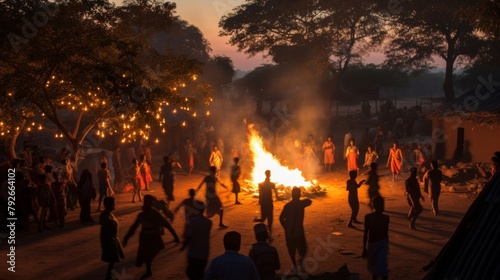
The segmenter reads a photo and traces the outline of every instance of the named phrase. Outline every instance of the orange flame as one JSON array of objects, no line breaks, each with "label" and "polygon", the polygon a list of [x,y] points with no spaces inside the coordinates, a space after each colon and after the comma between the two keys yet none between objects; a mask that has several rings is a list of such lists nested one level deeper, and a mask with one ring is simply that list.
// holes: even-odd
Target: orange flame
[{"label": "orange flame", "polygon": [[256,184],[265,181],[265,170],[271,170],[271,180],[278,185],[291,186],[310,186],[311,182],[306,181],[299,169],[291,169],[283,165],[269,152],[265,148],[263,144],[262,139],[252,125],[249,125],[249,148],[253,155],[254,166],[251,175],[251,181]]}]

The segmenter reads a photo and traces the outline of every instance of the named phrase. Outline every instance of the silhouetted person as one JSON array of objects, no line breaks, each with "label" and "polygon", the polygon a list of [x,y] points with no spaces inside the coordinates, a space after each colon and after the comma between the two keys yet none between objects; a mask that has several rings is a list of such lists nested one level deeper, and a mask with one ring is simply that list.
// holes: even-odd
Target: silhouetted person
[{"label": "silhouetted person", "polygon": [[187,228],[190,222],[194,217],[198,216],[200,212],[205,210],[205,204],[201,201],[195,199],[196,192],[197,191],[193,189],[189,189],[189,198],[184,199],[173,211],[174,216],[180,209],[182,207],[184,208],[185,228],[185,229],[183,234],[185,239],[186,238],[187,230]]},{"label": "silhouetted person", "polygon": [[203,202],[198,207],[198,214],[190,219],[189,223],[187,225],[187,230],[184,243],[181,249],[182,251],[185,247],[189,247],[187,256],[188,258],[188,264],[186,270],[187,277],[191,280],[196,280],[203,279],[203,275],[208,261],[209,254],[210,232],[212,225],[212,221],[207,218],[203,215],[205,208]]},{"label": "silhouetted person", "polygon": [[55,197],[51,187],[47,182],[46,174],[39,174],[39,180],[40,182],[38,186],[37,199],[39,207],[38,212],[38,221],[39,219],[38,228],[38,232],[42,232],[47,229],[46,222],[47,216],[51,206],[55,202]]},{"label": "silhouetted person", "polygon": [[257,219],[254,221],[261,222],[268,221],[268,226],[270,234],[272,236],[273,213],[274,206],[273,205],[273,200],[272,196],[273,190],[275,194],[277,200],[278,199],[278,195],[275,184],[270,181],[271,171],[266,169],[265,174],[266,178],[265,181],[259,184],[259,204],[261,208],[261,219]]},{"label": "silhouetted person", "polygon": [[238,180],[241,174],[241,168],[239,164],[239,157],[238,159],[237,157],[233,159],[234,164],[231,168],[230,179],[231,177],[232,187],[233,185],[232,191],[235,195],[235,202],[236,206],[241,204],[238,199],[238,194],[241,190]]},{"label": "silhouetted person", "polygon": [[254,226],[254,231],[257,242],[253,244],[249,252],[249,257],[253,260],[259,274],[261,280],[274,280],[276,276],[276,270],[280,270],[280,262],[278,253],[275,247],[269,245],[266,241],[269,237],[266,227],[263,223],[259,223]]},{"label": "silhouetted person", "polygon": [[206,186],[206,193],[205,191],[207,210],[207,217],[210,218],[217,214],[220,216],[219,228],[227,228],[227,226],[223,224],[223,213],[222,204],[217,194],[216,189],[216,182],[219,182],[223,187],[227,189],[227,187],[215,176],[216,172],[216,167],[212,166],[210,168],[210,174],[204,178],[202,182],[199,185],[197,189],[200,189],[205,182]]},{"label": "silhouetted person", "polygon": [[380,188],[379,181],[379,177],[377,173],[377,164],[375,163],[371,163],[370,166],[370,170],[368,173],[368,178],[365,183],[369,186],[368,189],[368,195],[370,200],[369,205],[369,206],[373,208],[371,203],[374,197],[380,196],[379,190]]},{"label": "silhouetted person", "polygon": [[174,174],[172,164],[169,157],[164,155],[163,159],[164,163],[161,168],[159,176],[159,181],[163,182],[162,183],[162,187],[167,197],[167,202],[175,200],[174,199],[173,193],[174,187]]},{"label": "silhouetted person", "polygon": [[101,225],[100,238],[101,247],[102,251],[102,255],[101,260],[109,263],[106,275],[106,280],[112,280],[111,274],[114,264],[124,258],[124,255],[121,244],[118,237],[118,221],[112,212],[115,208],[115,199],[112,197],[106,197],[103,202],[105,210],[101,213],[99,223]]},{"label": "silhouetted person", "polygon": [[105,197],[109,197],[112,194],[111,183],[110,181],[111,179],[110,171],[107,168],[107,164],[106,162],[102,162],[100,166],[101,166],[101,168],[98,172],[97,174],[99,187],[99,195],[98,206],[97,211],[101,211],[101,205],[102,201]]},{"label": "silhouetted person", "polygon": [[415,223],[417,218],[423,210],[423,208],[420,202],[420,199],[424,200],[424,198],[421,194],[420,187],[417,176],[419,170],[413,166],[410,170],[410,176],[405,182],[406,193],[408,202],[410,206],[408,217],[410,221],[409,226],[411,229],[415,229]]},{"label": "silhouetted person", "polygon": [[238,253],[241,243],[241,234],[235,231],[231,231],[224,235],[224,243],[225,253],[213,259],[210,264],[204,276],[204,280],[223,280],[227,279],[250,280],[256,280],[260,279],[255,265],[250,257]]},{"label": "silhouetted person", "polygon": [[[307,246],[303,224],[304,220],[304,209],[312,204],[312,200],[308,199],[300,200],[301,190],[295,186],[292,190],[292,200],[285,205],[280,216],[280,221],[285,231],[286,245],[294,267],[293,268],[294,274],[302,270],[302,264],[307,251]],[[297,266],[297,264],[295,255],[298,250],[300,258]]]},{"label": "silhouetted person", "polygon": [[365,181],[366,180],[363,180],[358,183],[356,182],[357,172],[358,171],[353,170],[349,172],[349,174],[350,179],[346,181],[346,189],[348,192],[348,200],[351,210],[351,216],[348,225],[348,227],[353,228],[353,223],[361,223],[357,220],[357,216],[359,212],[359,208],[358,189]]},{"label": "silhouetted person", "polygon": [[113,153],[112,157],[112,161],[114,173],[114,175],[113,190],[117,191],[121,191],[120,185],[123,181],[124,176],[123,169],[121,163],[121,157],[120,148],[116,147],[115,151]]},{"label": "silhouetted person", "polygon": [[364,224],[365,226],[363,238],[363,250],[362,254],[363,258],[367,259],[368,269],[373,276],[374,280],[381,276],[383,280],[388,279],[388,264],[387,260],[388,248],[388,236],[389,216],[383,214],[384,210],[384,199],[379,196],[373,199],[372,204],[375,211],[376,212],[366,215]]},{"label": "silhouetted person", "polygon": [[[441,190],[441,184],[443,177],[442,172],[438,168],[438,161],[432,161],[431,165],[432,169],[426,172],[423,178],[424,186],[424,191],[429,194],[431,202],[433,214],[437,217],[439,213],[439,209],[438,202]],[[430,192],[429,190],[430,187]]]},{"label": "silhouetted person", "polygon": [[67,185],[68,181],[69,180],[65,178],[60,182],[56,181],[51,184],[52,189],[55,197],[56,206],[55,211],[56,209],[56,213],[59,223],[59,228],[63,228],[65,224],[65,217],[67,214],[66,204],[68,189]]},{"label": "silhouetted person", "polygon": [[91,200],[95,200],[96,196],[96,191],[93,182],[92,175],[88,169],[84,169],[77,184],[77,190],[79,202],[81,208],[80,217],[80,222],[93,222],[91,215]]},{"label": "silhouetted person", "polygon": [[164,245],[161,236],[162,232],[161,227],[167,228],[174,238],[175,243],[179,243],[179,239],[174,230],[162,214],[161,214],[152,206],[156,199],[150,195],[144,195],[144,204],[140,213],[124,238],[123,245],[125,247],[129,239],[134,233],[138,226],[141,225],[141,230],[139,240],[139,246],[135,265],[140,268],[144,262],[146,265],[146,273],[140,277],[142,280],[152,276],[152,272],[151,268],[154,257],[158,254],[160,250],[164,249]]}]

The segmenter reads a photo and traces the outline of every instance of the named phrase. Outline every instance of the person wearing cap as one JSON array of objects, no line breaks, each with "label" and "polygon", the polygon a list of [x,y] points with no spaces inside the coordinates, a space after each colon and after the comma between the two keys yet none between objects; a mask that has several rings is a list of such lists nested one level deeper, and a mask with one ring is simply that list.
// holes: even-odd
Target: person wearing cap
[{"label": "person wearing cap", "polygon": [[201,202],[197,206],[197,213],[193,217],[186,221],[187,225],[185,236],[185,240],[181,249],[181,252],[185,247],[189,247],[187,256],[188,258],[188,264],[186,270],[187,277],[191,280],[196,280],[203,279],[204,271],[208,262],[209,253],[210,233],[212,226],[212,221],[204,216],[205,205]]},{"label": "person wearing cap", "polygon": [[241,234],[235,231],[230,231],[224,235],[224,243],[225,253],[213,259],[210,264],[204,276],[204,280],[223,280],[227,279],[250,280],[258,280],[260,278],[255,265],[251,258],[239,253],[241,242]]},{"label": "person wearing cap", "polygon": [[269,238],[265,224],[259,223],[254,226],[255,235],[257,242],[253,244],[249,252],[249,257],[253,260],[259,274],[261,280],[271,280],[275,279],[276,275],[276,270],[280,270],[280,262],[278,253],[276,249],[265,241]]},{"label": "person wearing cap", "polygon": [[423,210],[423,208],[420,202],[420,199],[424,200],[424,198],[421,194],[420,190],[420,186],[417,177],[418,169],[413,166],[410,170],[410,174],[409,178],[405,182],[405,186],[408,203],[410,207],[408,218],[410,221],[409,227],[412,229],[415,229],[415,223],[417,218]]}]

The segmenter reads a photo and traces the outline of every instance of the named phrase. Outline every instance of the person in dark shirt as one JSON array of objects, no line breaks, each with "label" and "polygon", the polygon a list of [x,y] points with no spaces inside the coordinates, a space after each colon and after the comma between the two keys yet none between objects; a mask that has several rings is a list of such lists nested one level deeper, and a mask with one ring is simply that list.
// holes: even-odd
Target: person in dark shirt
[{"label": "person in dark shirt", "polygon": [[406,193],[408,202],[410,206],[408,217],[410,221],[409,227],[412,229],[415,229],[415,223],[417,218],[423,210],[423,208],[420,202],[420,199],[424,200],[424,198],[421,194],[420,187],[417,176],[419,170],[413,166],[410,170],[410,176],[405,182]]},{"label": "person in dark shirt", "polygon": [[370,170],[368,174],[368,178],[365,183],[369,186],[368,189],[368,195],[370,200],[369,205],[373,210],[372,204],[371,204],[374,197],[380,196],[379,190],[380,188],[379,181],[379,177],[377,173],[377,163],[374,162],[370,164]]},{"label": "person in dark shirt", "polygon": [[373,279],[377,279],[377,277],[381,276],[383,280],[388,280],[388,266],[387,262],[388,244],[388,236],[389,216],[383,214],[384,210],[384,198],[378,196],[373,199],[372,204],[375,212],[365,216],[365,226],[363,238],[363,248],[362,257],[367,259],[368,269],[373,274]]},{"label": "person in dark shirt", "polygon": [[170,159],[168,156],[164,156],[163,159],[164,163],[161,168],[159,176],[159,181],[163,182],[162,183],[162,187],[167,197],[167,202],[173,201],[174,199],[173,195],[174,185],[174,176],[173,167]]},{"label": "person in dark shirt", "polygon": [[203,279],[204,271],[208,262],[209,253],[210,233],[212,226],[212,221],[203,215],[205,208],[204,204],[201,201],[198,207],[198,213],[192,217],[187,225],[187,230],[185,236],[185,240],[181,249],[181,252],[185,247],[189,247],[187,256],[188,258],[188,264],[186,270],[187,277],[191,280],[196,280]]},{"label": "person in dark shirt", "polygon": [[[295,186],[292,190],[292,200],[285,205],[280,216],[280,222],[284,229],[285,233],[286,245],[294,267],[293,268],[294,274],[302,270],[302,264],[307,251],[307,247],[304,229],[303,225],[305,208],[311,205],[312,201],[309,199],[300,200],[301,190]],[[300,258],[297,264],[296,260],[296,251],[298,251]]]},{"label": "person in dark shirt", "polygon": [[[429,193],[432,206],[433,215],[438,216],[439,210],[438,202],[441,190],[441,184],[443,177],[442,172],[438,168],[438,161],[432,161],[431,165],[432,169],[426,172],[423,178],[424,186],[424,192]],[[430,187],[430,192],[428,191]]]},{"label": "person in dark shirt", "polygon": [[235,195],[235,204],[237,205],[241,205],[241,203],[238,199],[238,194],[241,190],[238,180],[241,174],[241,168],[239,164],[239,158],[235,157],[233,160],[234,164],[231,168],[231,172],[230,177],[231,177],[232,185],[233,186],[232,191]]},{"label": "person in dark shirt", "polygon": [[258,242],[253,244],[249,252],[249,256],[255,264],[261,280],[274,280],[276,276],[276,270],[280,270],[280,263],[279,256],[275,247],[269,245],[266,241],[268,238],[268,232],[265,225],[263,223],[259,223],[254,226],[254,230],[256,238]]},{"label": "person in dark shirt", "polygon": [[115,199],[112,197],[106,197],[103,202],[105,210],[101,213],[99,222],[101,226],[100,236],[100,240],[102,252],[101,260],[108,263],[108,267],[105,279],[110,280],[112,279],[111,273],[113,269],[115,263],[119,261],[124,258],[124,255],[121,244],[118,238],[118,221],[112,212],[115,208]]},{"label": "person in dark shirt", "polygon": [[161,228],[163,227],[168,229],[174,238],[174,243],[179,243],[179,239],[175,231],[162,214],[159,213],[153,206],[156,199],[151,195],[144,195],[144,204],[142,208],[142,212],[140,212],[124,238],[123,245],[125,247],[129,239],[140,225],[142,226],[139,239],[139,246],[135,265],[140,268],[144,262],[146,265],[146,273],[140,277],[142,280],[152,276],[152,272],[151,268],[153,260],[160,250],[164,249],[164,245],[161,237],[162,233]]},{"label": "person in dark shirt", "polygon": [[191,220],[195,217],[199,215],[199,213],[205,210],[205,204],[201,201],[195,199],[196,191],[197,190],[191,189],[189,191],[189,198],[184,199],[173,211],[173,214],[176,214],[180,209],[182,206],[184,209],[185,227],[184,236],[186,239],[186,236],[189,224]]},{"label": "person in dark shirt", "polygon": [[272,196],[273,190],[275,194],[277,200],[278,199],[278,195],[275,184],[270,181],[271,171],[266,169],[265,174],[266,178],[265,181],[259,184],[259,203],[261,207],[261,219],[255,219],[256,222],[264,222],[267,218],[270,235],[272,235],[273,213],[273,200]]},{"label": "person in dark shirt", "polygon": [[354,228],[353,223],[361,223],[357,220],[357,216],[359,211],[359,209],[358,188],[366,181],[364,180],[360,181],[360,183],[356,183],[357,171],[353,170],[349,172],[349,176],[350,178],[346,183],[347,186],[346,189],[348,192],[348,201],[351,208],[351,217],[348,224],[348,227],[353,228]]}]

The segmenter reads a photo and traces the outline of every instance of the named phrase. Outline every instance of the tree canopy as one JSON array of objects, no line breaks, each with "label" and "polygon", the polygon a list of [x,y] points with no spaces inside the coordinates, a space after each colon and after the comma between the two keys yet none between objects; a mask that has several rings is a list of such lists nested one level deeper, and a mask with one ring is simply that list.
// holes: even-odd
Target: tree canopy
[{"label": "tree canopy", "polygon": [[[3,19],[0,34],[12,39],[0,45],[0,87],[7,95],[13,108],[31,108],[22,116],[26,118],[39,117],[54,124],[75,151],[94,128],[101,137],[111,134],[123,135],[123,141],[131,141],[137,138],[148,138],[153,128],[167,125],[161,112],[167,107],[194,111],[196,105],[207,105],[210,99],[211,89],[206,83],[200,82],[198,78],[201,73],[202,63],[194,58],[169,52],[159,52],[150,42],[153,34],[179,20],[173,15],[175,4],[155,1],[126,1],[125,7],[116,7],[105,1],[59,0],[52,4],[42,0],[32,1],[5,1],[0,3],[0,12]],[[9,115],[9,111],[2,109],[1,115]],[[53,14],[45,11],[50,8]]]}]

